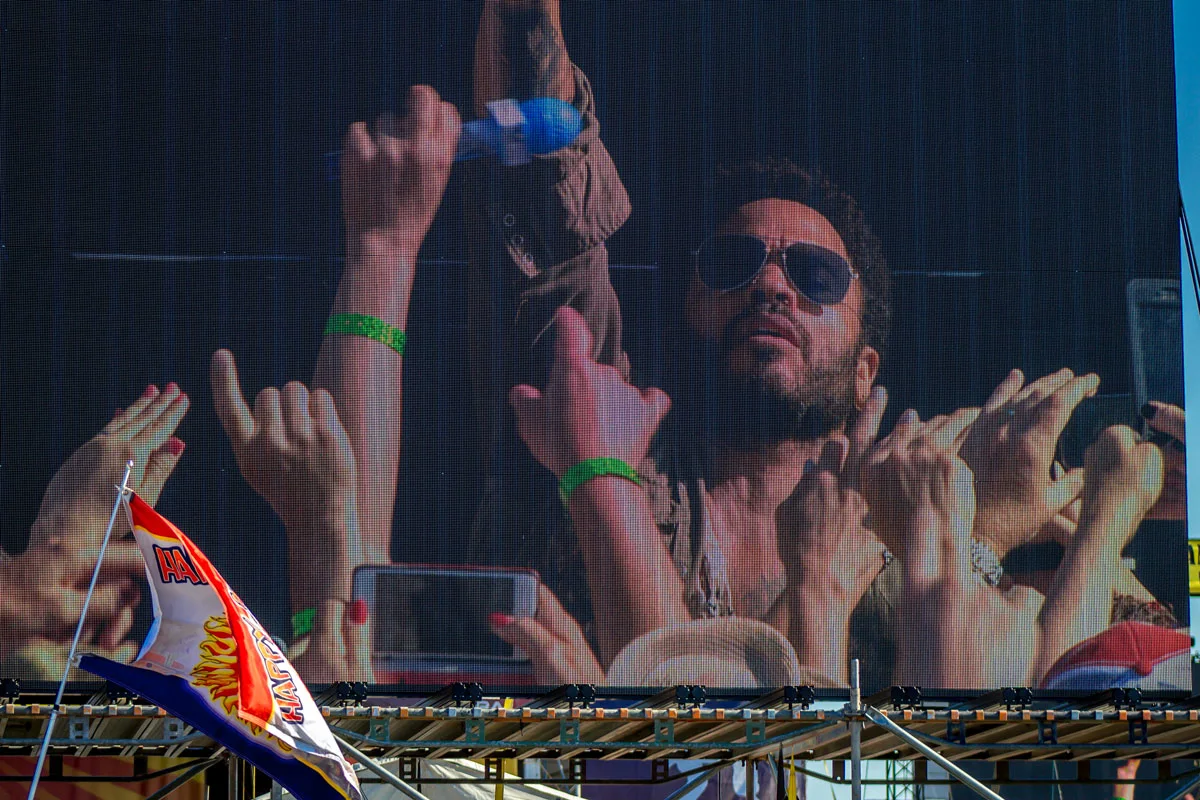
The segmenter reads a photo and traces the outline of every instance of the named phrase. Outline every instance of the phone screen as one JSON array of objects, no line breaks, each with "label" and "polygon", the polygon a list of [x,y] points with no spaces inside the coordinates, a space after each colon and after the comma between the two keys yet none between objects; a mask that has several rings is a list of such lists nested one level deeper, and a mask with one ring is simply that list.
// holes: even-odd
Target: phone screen
[{"label": "phone screen", "polygon": [[482,573],[397,572],[381,571],[375,575],[374,651],[379,655],[457,658],[516,659],[513,647],[492,634],[488,625],[488,615],[494,613],[515,614],[515,576]]},{"label": "phone screen", "polygon": [[1139,407],[1150,399],[1183,406],[1183,366],[1182,309],[1179,283],[1174,281],[1144,279],[1131,281],[1127,289],[1131,329],[1132,361],[1134,366],[1135,402]]},{"label": "phone screen", "polygon": [[1152,353],[1145,352],[1145,378],[1147,398],[1183,406],[1183,392],[1182,367],[1183,361],[1181,329],[1182,323],[1182,310],[1180,304],[1152,303],[1141,308],[1140,318],[1142,330],[1141,337],[1143,342],[1152,344]]}]

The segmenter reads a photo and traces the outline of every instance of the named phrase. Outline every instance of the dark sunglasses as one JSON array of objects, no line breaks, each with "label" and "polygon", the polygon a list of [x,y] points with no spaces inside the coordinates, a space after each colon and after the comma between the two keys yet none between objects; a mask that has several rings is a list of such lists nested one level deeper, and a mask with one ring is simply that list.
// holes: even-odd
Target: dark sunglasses
[{"label": "dark sunglasses", "polygon": [[858,274],[844,257],[826,248],[808,242],[795,242],[782,248],[774,248],[756,236],[741,234],[721,234],[708,238],[695,253],[697,275],[706,286],[717,291],[730,291],[747,285],[757,276],[775,250],[780,250],[783,267],[795,288],[809,300],[822,305],[841,303]]}]

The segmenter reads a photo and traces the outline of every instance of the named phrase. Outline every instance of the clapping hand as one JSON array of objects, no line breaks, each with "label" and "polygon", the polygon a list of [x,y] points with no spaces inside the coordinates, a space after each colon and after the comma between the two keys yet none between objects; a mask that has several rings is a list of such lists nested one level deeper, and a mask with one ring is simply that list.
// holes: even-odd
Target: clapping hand
[{"label": "clapping hand", "polygon": [[[73,636],[127,462],[133,462],[128,485],[150,504],[156,503],[165,483],[178,463],[185,444],[173,435],[189,407],[189,400],[174,383],[161,392],[152,385],[130,406],[120,410],[100,432],[72,454],[51,479],[32,529],[27,549],[18,557],[0,564],[0,592],[4,629],[23,643],[9,657],[20,657],[38,665],[62,660],[55,654]],[[83,647],[119,658],[130,655],[124,641],[132,627],[134,610],[141,600],[145,566],[137,544],[121,535],[129,533],[124,516],[118,515],[114,535],[108,545],[84,630]]]},{"label": "clapping hand", "polygon": [[977,502],[976,535],[1003,557],[1009,550],[1032,539],[1057,513],[1078,496],[1083,482],[1083,470],[1075,469],[1053,478],[1052,472],[1058,439],[1081,400],[1095,394],[1100,380],[1095,374],[1076,376],[1067,368],[1025,385],[1023,373],[1014,369],[992,393],[962,444],[960,455],[974,475]]}]

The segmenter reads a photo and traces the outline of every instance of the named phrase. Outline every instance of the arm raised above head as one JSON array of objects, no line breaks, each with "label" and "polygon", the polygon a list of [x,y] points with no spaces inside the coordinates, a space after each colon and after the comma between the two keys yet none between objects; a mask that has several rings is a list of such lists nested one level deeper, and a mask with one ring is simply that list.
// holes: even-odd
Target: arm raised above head
[{"label": "arm raised above head", "polygon": [[476,41],[474,68],[474,94],[475,114],[484,116],[486,103],[511,96],[521,100],[533,97],[553,97],[571,103],[575,98],[575,81],[562,33],[558,0],[486,0]]},{"label": "arm raised above head", "polygon": [[343,321],[371,323],[358,331],[352,325],[332,326],[322,342],[313,383],[331,394],[356,458],[360,522],[368,562],[388,562],[401,437],[402,348],[397,336],[405,329],[419,249],[441,203],[460,127],[457,111],[428,87],[414,87],[409,94],[407,114],[402,118],[382,117],[370,128],[363,122],[355,123],[347,134],[342,167],[343,210],[346,232],[346,264],[331,311]]}]

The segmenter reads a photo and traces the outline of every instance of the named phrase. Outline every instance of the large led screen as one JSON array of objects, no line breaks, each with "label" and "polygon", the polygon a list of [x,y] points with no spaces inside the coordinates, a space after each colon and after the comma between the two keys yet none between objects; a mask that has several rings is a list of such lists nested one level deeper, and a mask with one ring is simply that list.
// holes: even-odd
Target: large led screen
[{"label": "large led screen", "polygon": [[[1001,687],[1190,689],[1186,555],[1180,266],[1170,3],[1037,3],[603,2],[558,5],[504,0],[492,3],[294,4],[0,4],[0,266],[0,505],[3,521],[0,675],[57,681],[127,458],[135,490],[197,543],[313,684],[345,679],[425,691],[463,680],[515,692],[573,683],[634,687],[846,687],[856,658],[868,692],[893,684],[972,691]],[[81,650],[132,660],[153,618],[142,562],[121,514],[82,633]],[[162,562],[153,568],[183,580],[187,564]]]}]

